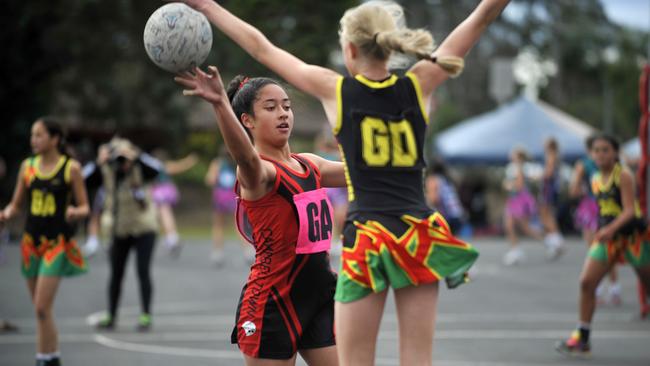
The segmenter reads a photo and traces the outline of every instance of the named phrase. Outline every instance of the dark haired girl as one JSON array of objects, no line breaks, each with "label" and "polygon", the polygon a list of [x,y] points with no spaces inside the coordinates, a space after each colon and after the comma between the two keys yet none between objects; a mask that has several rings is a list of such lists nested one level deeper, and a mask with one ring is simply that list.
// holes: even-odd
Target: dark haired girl
[{"label": "dark haired girl", "polygon": [[334,334],[334,295],[337,276],[331,271],[328,252],[331,243],[332,227],[332,209],[324,187],[345,186],[343,163],[328,161],[314,154],[292,154],[289,144],[294,118],[290,100],[285,91],[276,81],[266,78],[245,78],[240,76],[231,82],[227,94],[216,68],[210,67],[207,74],[198,68],[175,79],[187,89],[183,94],[199,96],[212,104],[217,115],[217,122],[225,143],[237,166],[236,172],[240,201],[238,209],[251,225],[250,238],[256,250],[255,261],[241,295],[231,341],[238,344],[247,365],[294,365],[297,351],[309,365],[338,365]]},{"label": "dark haired girl", "polygon": [[642,216],[635,194],[635,183],[633,174],[619,162],[619,144],[612,136],[600,135],[593,139],[592,152],[598,171],[592,178],[591,185],[599,207],[598,227],[584,265],[580,279],[579,314],[580,318],[577,328],[567,340],[559,342],[556,347],[558,352],[571,355],[586,356],[590,354],[590,330],[596,303],[596,289],[603,278],[616,263],[628,263],[633,266],[641,282],[647,290],[650,290],[650,233]]},{"label": "dark haired girl", "polygon": [[[22,272],[27,282],[37,318],[37,366],[54,366],[59,365],[58,335],[53,316],[53,304],[61,277],[74,276],[86,272],[86,264],[73,237],[74,227],[70,224],[87,216],[89,211],[86,192],[79,163],[63,154],[64,134],[60,124],[50,117],[38,119],[32,126],[30,142],[34,155],[23,162],[21,166],[12,200],[0,214],[0,223],[15,217],[23,202],[26,198],[28,208],[26,224],[21,244],[22,250]],[[74,200],[76,207],[70,203]]]}]

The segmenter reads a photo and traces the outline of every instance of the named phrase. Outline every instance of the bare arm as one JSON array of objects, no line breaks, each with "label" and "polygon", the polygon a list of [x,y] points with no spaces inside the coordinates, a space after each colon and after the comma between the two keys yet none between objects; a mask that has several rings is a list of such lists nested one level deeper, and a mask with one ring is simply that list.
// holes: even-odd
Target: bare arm
[{"label": "bare arm", "polygon": [[575,165],[574,170],[569,187],[569,193],[570,197],[575,198],[579,197],[583,194],[582,189],[582,183],[585,173],[584,165],[581,161],[577,161]]},{"label": "bare arm", "polygon": [[434,176],[428,176],[425,181],[426,197],[429,205],[436,206],[440,203],[439,184],[438,178]]},{"label": "bare arm", "polygon": [[25,171],[25,162],[21,166],[17,179],[16,185],[12,199],[8,205],[0,212],[0,223],[9,220],[15,216],[19,211],[25,196],[26,192],[26,187],[24,179]]},{"label": "bare arm", "polygon": [[[449,34],[434,53],[433,56],[455,56],[463,58],[475,44],[485,30],[499,15],[510,0],[483,0],[468,17]],[[447,73],[437,65],[427,60],[421,60],[414,65],[410,70],[417,76],[422,88],[423,97],[427,100],[436,88],[449,77]]]},{"label": "bare arm", "polygon": [[177,175],[182,173],[190,169],[196,165],[198,161],[197,154],[191,153],[183,158],[178,160],[168,161],[164,162],[165,171],[166,171],[168,175]]},{"label": "bare arm", "polygon": [[220,163],[218,159],[213,159],[209,166],[209,167],[204,179],[205,185],[209,187],[213,187],[216,184],[219,173],[220,167]]},{"label": "bare arm", "polygon": [[215,2],[210,0],[179,0],[203,13],[214,25],[242,48],[256,60],[270,69],[298,89],[319,99],[323,103],[335,101],[336,81],[340,75],[332,70],[322,67],[308,64],[293,55],[270,42],[265,35],[252,25],[237,17]]},{"label": "bare arm", "polygon": [[217,118],[217,124],[227,148],[238,167],[237,175],[246,199],[256,199],[267,193],[270,189],[275,177],[275,169],[272,164],[262,160],[257,152],[243,127],[238,121],[230,104],[223,83],[216,67],[210,66],[207,74],[198,68],[194,68],[194,73],[185,73],[176,77],[175,81],[187,88],[183,91],[184,95],[199,96],[212,104]]},{"label": "bare arm", "polygon": [[87,217],[89,213],[89,207],[87,194],[83,178],[81,172],[80,164],[76,161],[72,161],[70,169],[70,181],[76,204],[76,206],[68,206],[66,213],[66,220],[70,222],[78,220]]},{"label": "bare arm", "polygon": [[321,173],[321,185],[324,187],[346,187],[346,182],[344,170],[344,165],[342,162],[338,162],[325,159],[315,154],[309,153],[304,153],[300,156],[305,156],[317,166]]}]

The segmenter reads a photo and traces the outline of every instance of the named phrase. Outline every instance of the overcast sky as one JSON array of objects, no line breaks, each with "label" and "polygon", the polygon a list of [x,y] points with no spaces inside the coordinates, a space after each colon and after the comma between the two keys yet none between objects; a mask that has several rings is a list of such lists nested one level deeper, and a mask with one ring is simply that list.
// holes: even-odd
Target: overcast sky
[{"label": "overcast sky", "polygon": [[609,17],[614,21],[619,24],[632,27],[646,31],[650,30],[650,0],[601,0]]}]

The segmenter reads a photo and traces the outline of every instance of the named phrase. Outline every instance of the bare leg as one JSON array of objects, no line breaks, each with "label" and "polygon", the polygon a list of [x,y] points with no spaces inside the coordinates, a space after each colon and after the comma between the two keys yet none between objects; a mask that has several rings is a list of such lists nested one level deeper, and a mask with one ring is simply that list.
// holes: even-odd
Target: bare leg
[{"label": "bare leg", "polygon": [[223,264],[224,260],[223,250],[224,246],[224,226],[225,220],[224,213],[217,211],[213,213],[212,237],[213,243],[213,249],[210,258],[213,264],[219,267]]},{"label": "bare leg", "polygon": [[512,248],[516,247],[518,244],[518,240],[515,228],[515,220],[512,216],[508,215],[505,216],[504,228],[511,247]]},{"label": "bare leg", "polygon": [[160,217],[163,232],[165,235],[178,233],[177,232],[176,224],[175,219],[171,205],[165,203],[158,205],[158,209]]},{"label": "bare leg", "polygon": [[433,341],[438,294],[438,283],[417,286],[413,286],[395,290],[395,296],[398,319],[399,323],[400,347],[400,365],[404,366],[411,365],[432,365]]},{"label": "bare leg", "polygon": [[377,337],[387,294],[387,290],[377,293],[373,293],[359,300],[347,303],[336,302],[335,307],[335,326],[336,332],[339,363],[342,366],[374,366],[375,350]]},{"label": "bare leg", "polygon": [[60,280],[60,277],[39,277],[36,284],[34,299],[34,304],[37,320],[37,352],[42,353],[52,353],[58,351],[58,337],[56,327],[53,316],[53,305]]},{"label": "bare leg", "polygon": [[338,366],[337,349],[336,345],[327,347],[301,350],[300,354],[309,366]]},{"label": "bare leg", "polygon": [[517,223],[522,232],[528,236],[537,240],[541,240],[543,239],[543,235],[540,231],[535,229],[531,226],[529,221],[528,218],[523,218],[519,220],[517,220]]},{"label": "bare leg", "polygon": [[580,279],[580,294],[579,303],[580,321],[584,323],[591,323],[595,309],[596,303],[596,288],[606,274],[613,265],[605,262],[596,261],[588,257],[587,256]]},{"label": "bare leg", "polygon": [[552,233],[559,232],[558,228],[556,220],[555,221],[554,211],[552,207],[547,205],[540,205],[540,217],[543,225],[547,232]]},{"label": "bare leg", "polygon": [[38,278],[38,277],[34,278],[28,278],[26,282],[30,295],[32,302],[33,303],[35,302],[34,299],[35,298],[36,286]]},{"label": "bare leg", "polygon": [[244,356],[245,364],[248,366],[291,366],[295,365],[296,359],[295,355],[291,359],[285,360],[263,359],[257,358],[253,358],[246,355],[242,355]]},{"label": "bare leg", "polygon": [[644,286],[646,294],[650,293],[650,265],[648,265],[640,268],[636,268],[635,270],[638,276],[640,283]]}]

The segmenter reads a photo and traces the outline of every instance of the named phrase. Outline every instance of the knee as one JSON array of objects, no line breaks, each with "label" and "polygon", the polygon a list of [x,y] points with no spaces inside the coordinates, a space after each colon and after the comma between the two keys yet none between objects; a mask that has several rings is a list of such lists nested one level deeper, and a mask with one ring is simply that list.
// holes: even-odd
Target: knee
[{"label": "knee", "polygon": [[595,293],[598,283],[594,280],[593,279],[586,276],[581,276],[580,281],[580,288],[581,292],[586,293]]},{"label": "knee", "polygon": [[50,314],[50,310],[47,306],[40,304],[36,304],[35,309],[36,316],[38,321],[41,322],[45,321],[49,318]]}]

